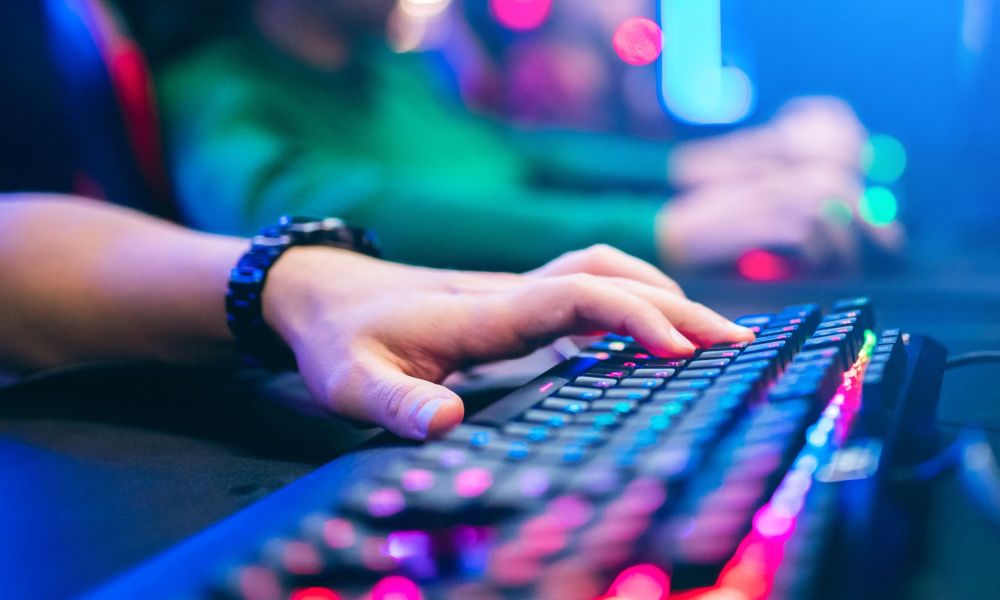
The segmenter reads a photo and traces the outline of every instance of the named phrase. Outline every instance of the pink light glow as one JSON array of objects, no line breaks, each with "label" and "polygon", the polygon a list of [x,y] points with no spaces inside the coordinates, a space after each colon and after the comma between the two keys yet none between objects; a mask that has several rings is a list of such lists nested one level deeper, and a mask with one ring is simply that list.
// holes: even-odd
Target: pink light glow
[{"label": "pink light glow", "polygon": [[552,0],[490,0],[490,9],[493,16],[498,23],[512,30],[524,31],[534,29],[540,26],[546,21],[550,14],[552,6]]},{"label": "pink light glow", "polygon": [[294,590],[289,597],[289,600],[341,600],[340,594],[328,588],[320,587],[311,587]]},{"label": "pink light glow", "polygon": [[350,521],[340,518],[334,518],[326,521],[323,526],[323,538],[328,547],[335,549],[341,549],[353,546],[356,541],[356,533],[353,525]]},{"label": "pink light glow", "polygon": [[[812,477],[820,463],[816,454],[805,453],[800,455],[771,498],[755,515],[751,532],[743,539],[735,554],[725,566],[714,586],[689,591],[679,595],[673,600],[716,600],[720,599],[763,600],[771,593],[775,575],[784,557],[786,543],[794,532],[798,515],[802,508],[807,494],[812,485]],[[813,444],[828,451],[837,447],[850,430],[850,425],[861,406],[860,382],[870,357],[872,341],[863,348],[857,361],[845,374],[841,385],[827,406],[819,422],[813,428],[813,434],[835,426],[843,434],[832,443],[824,437],[822,444]],[[807,448],[804,452],[819,451]]]},{"label": "pink light glow", "polygon": [[423,595],[419,587],[413,581],[401,576],[390,576],[381,580],[372,588],[371,597],[372,600],[423,600]]},{"label": "pink light glow", "polygon": [[620,25],[613,37],[613,47],[620,58],[628,64],[638,66],[650,64],[658,58],[662,51],[662,29],[653,21],[647,18],[637,17],[626,20]]},{"label": "pink light glow", "polygon": [[454,485],[455,493],[460,496],[467,498],[478,497],[487,491],[493,484],[492,474],[489,470],[479,467],[472,467],[462,471],[455,476]]},{"label": "pink light glow", "polygon": [[795,519],[791,515],[783,514],[773,510],[768,510],[758,513],[754,521],[754,529],[761,535],[766,538],[777,538],[785,535],[791,532],[795,523]]},{"label": "pink light glow", "polygon": [[412,492],[417,492],[424,491],[433,487],[435,478],[433,472],[423,469],[416,468],[409,469],[402,474],[401,479],[402,487],[406,490]]},{"label": "pink light glow", "polygon": [[616,598],[624,600],[665,600],[669,597],[670,589],[670,580],[668,575],[656,566],[649,564],[640,564],[628,568],[622,571],[611,585],[606,598]]},{"label": "pink light glow", "polygon": [[371,515],[375,517],[388,517],[398,513],[405,507],[405,500],[401,492],[394,488],[381,488],[372,491],[369,495],[368,500],[368,510]]},{"label": "pink light glow", "polygon": [[291,573],[299,575],[310,575],[318,573],[323,567],[323,561],[316,549],[311,545],[304,542],[296,541],[290,541],[282,548],[281,559],[284,567]]},{"label": "pink light glow", "polygon": [[762,281],[766,282],[790,279],[795,273],[794,263],[789,259],[761,249],[755,249],[749,251],[739,258],[737,262],[737,270],[745,278],[754,281]]},{"label": "pink light glow", "polygon": [[560,521],[565,529],[575,529],[589,522],[593,514],[593,508],[591,504],[585,500],[577,496],[561,496],[554,499],[548,504],[546,512]]}]

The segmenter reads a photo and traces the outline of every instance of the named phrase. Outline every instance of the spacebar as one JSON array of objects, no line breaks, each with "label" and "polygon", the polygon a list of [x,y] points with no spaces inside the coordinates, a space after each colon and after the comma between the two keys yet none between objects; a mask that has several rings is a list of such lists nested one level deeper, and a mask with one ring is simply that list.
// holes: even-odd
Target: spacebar
[{"label": "spacebar", "polygon": [[573,357],[563,362],[511,393],[482,410],[466,421],[472,424],[501,427],[553,393],[599,362],[595,357]]}]

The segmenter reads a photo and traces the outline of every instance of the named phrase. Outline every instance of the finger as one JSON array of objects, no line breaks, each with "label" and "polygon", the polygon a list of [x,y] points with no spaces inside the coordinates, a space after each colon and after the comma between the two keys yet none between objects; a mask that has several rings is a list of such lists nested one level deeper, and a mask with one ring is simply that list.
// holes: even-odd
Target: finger
[{"label": "finger", "polygon": [[601,276],[627,278],[666,290],[677,295],[684,296],[684,292],[676,282],[653,265],[610,246],[599,244],[586,249],[568,253],[527,274],[536,277],[549,277],[579,273],[584,273]]},{"label": "finger", "polygon": [[656,307],[686,337],[703,347],[725,342],[750,341],[754,339],[753,331],[736,324],[703,305],[674,295],[665,293],[661,290],[635,281],[618,279],[613,281],[614,284],[644,299]]},{"label": "finger", "polygon": [[[668,356],[688,356],[694,352],[695,345],[683,335],[658,308],[645,299],[618,286],[610,279],[584,274],[574,274],[540,279],[512,293],[499,296],[491,302],[479,305],[474,321],[487,328],[498,343],[486,347],[474,339],[465,340],[471,356],[478,358],[496,358],[498,353],[507,355],[539,346],[561,336],[596,331],[612,331],[633,337],[654,354]],[[660,290],[663,295],[680,298],[674,294]]]},{"label": "finger", "polygon": [[347,417],[378,424],[404,438],[421,439],[439,436],[461,423],[464,413],[464,405],[459,396],[443,386],[408,375],[398,366],[380,357],[372,355],[351,365],[349,375],[335,378],[336,383],[329,393],[332,406],[337,413]]}]

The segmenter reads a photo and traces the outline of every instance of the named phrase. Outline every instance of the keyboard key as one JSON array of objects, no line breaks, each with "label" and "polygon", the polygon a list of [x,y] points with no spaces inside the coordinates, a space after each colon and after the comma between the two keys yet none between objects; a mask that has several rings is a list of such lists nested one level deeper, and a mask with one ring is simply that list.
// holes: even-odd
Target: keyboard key
[{"label": "keyboard key", "polygon": [[603,389],[590,388],[571,386],[563,386],[555,395],[561,398],[580,400],[591,400],[600,398],[603,394]]},{"label": "keyboard key", "polygon": [[591,408],[596,411],[612,411],[623,415],[627,415],[635,411],[638,405],[638,403],[634,401],[624,400],[601,400],[593,403]]},{"label": "keyboard key", "polygon": [[755,361],[749,361],[735,364],[726,369],[726,374],[729,375],[751,371],[765,370],[772,366],[773,362],[766,360],[757,360]]},{"label": "keyboard key", "polygon": [[731,359],[738,356],[739,352],[735,350],[711,350],[701,352],[696,356],[700,359],[718,359],[727,358]]},{"label": "keyboard key", "polygon": [[678,379],[670,382],[666,385],[666,389],[671,391],[704,390],[712,385],[712,379],[686,379],[684,380]]},{"label": "keyboard key", "polygon": [[578,414],[587,411],[590,407],[590,403],[584,401],[559,398],[549,398],[542,402],[540,408],[544,409],[574,414]]},{"label": "keyboard key", "polygon": [[710,378],[717,377],[722,374],[722,369],[716,368],[699,369],[693,368],[689,368],[678,375],[677,379],[687,379]]},{"label": "keyboard key", "polygon": [[551,433],[549,428],[543,425],[519,422],[515,422],[504,426],[503,431],[505,435],[514,438],[523,438],[529,442],[540,443],[551,439]]},{"label": "keyboard key", "polygon": [[727,359],[706,359],[704,360],[700,359],[691,362],[688,366],[688,369],[698,369],[721,368],[726,367],[731,361]]},{"label": "keyboard key", "polygon": [[746,354],[741,355],[733,361],[734,365],[744,364],[750,362],[755,362],[763,360],[771,360],[776,359],[779,355],[779,350],[763,350],[763,351]]},{"label": "keyboard key", "polygon": [[750,343],[743,341],[740,342],[724,343],[715,344],[708,349],[712,350],[740,349],[747,347],[746,346]]},{"label": "keyboard key", "polygon": [[676,372],[676,368],[642,368],[636,370],[631,374],[635,377],[655,378],[666,379],[674,376]]},{"label": "keyboard key", "polygon": [[605,429],[613,427],[622,422],[622,414],[610,411],[602,412],[593,411],[578,416],[575,422],[582,425],[591,425],[599,429]]},{"label": "keyboard key", "polygon": [[671,390],[669,391],[663,391],[655,393],[652,397],[653,402],[670,402],[675,401],[689,403],[700,397],[700,392],[695,390]]},{"label": "keyboard key", "polygon": [[583,374],[584,376],[620,379],[631,374],[632,369],[627,367],[594,367]]},{"label": "keyboard key", "polygon": [[444,437],[446,441],[462,444],[466,444],[474,448],[484,446],[499,438],[497,430],[488,428],[462,424],[457,427]]},{"label": "keyboard key", "polygon": [[645,363],[644,367],[649,368],[683,368],[689,360],[676,358],[668,359],[661,359],[655,358]]},{"label": "keyboard key", "polygon": [[526,421],[543,424],[553,428],[559,428],[567,425],[573,421],[573,416],[568,414],[547,410],[532,409],[527,411],[522,418]]},{"label": "keyboard key", "polygon": [[775,314],[757,314],[753,315],[747,315],[737,318],[734,322],[739,325],[746,327],[757,326],[766,326],[775,318]]},{"label": "keyboard key", "polygon": [[744,355],[746,355],[761,351],[776,350],[780,350],[785,348],[787,340],[778,340],[774,341],[750,344],[744,351]]},{"label": "keyboard key", "polygon": [[617,388],[615,389],[608,390],[603,394],[603,399],[608,400],[625,400],[642,401],[650,398],[653,390],[645,389],[623,389]]},{"label": "keyboard key", "polygon": [[795,336],[795,334],[786,332],[770,334],[760,336],[755,340],[755,344],[762,343],[791,339]]},{"label": "keyboard key", "polygon": [[572,425],[559,432],[558,440],[572,442],[586,446],[598,446],[604,444],[610,438],[610,434],[600,429],[596,429],[590,425]]},{"label": "keyboard key", "polygon": [[585,387],[603,389],[614,387],[618,384],[618,380],[612,378],[580,376],[573,380],[572,385],[576,387]]},{"label": "keyboard key", "polygon": [[665,384],[665,379],[653,378],[648,378],[633,377],[623,379],[619,384],[619,388],[633,388],[656,389],[661,387]]}]

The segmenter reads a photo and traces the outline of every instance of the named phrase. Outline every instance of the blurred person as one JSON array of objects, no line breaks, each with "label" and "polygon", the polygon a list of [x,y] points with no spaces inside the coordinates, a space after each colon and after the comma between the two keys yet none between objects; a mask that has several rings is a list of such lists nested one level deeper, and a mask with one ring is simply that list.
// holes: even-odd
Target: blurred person
[{"label": "blurred person", "polygon": [[[330,412],[379,424],[404,437],[419,439],[440,435],[461,422],[464,410],[460,397],[438,383],[461,365],[520,355],[562,335],[607,330],[630,335],[659,356],[683,356],[715,343],[753,339],[752,332],[685,298],[677,284],[651,265],[604,246],[567,254],[526,275],[437,270],[385,262],[353,251],[326,246],[293,246],[281,254],[265,274],[260,303],[270,352],[286,344],[318,406]],[[151,360],[180,364],[235,364],[242,350],[227,326],[226,293],[231,270],[247,249],[249,240],[197,232],[127,209],[76,197],[34,194],[6,194],[0,202],[0,369],[23,373],[54,367],[107,360]]]},{"label": "blurred person", "polygon": [[[780,115],[768,125],[672,150],[665,143],[576,134],[538,135],[523,133],[469,112],[438,88],[433,65],[422,56],[390,53],[381,37],[395,3],[389,0],[356,1],[256,0],[245,23],[155,66],[174,182],[185,219],[197,227],[215,232],[242,233],[285,212],[333,212],[377,227],[396,259],[420,265],[525,270],[578,246],[604,242],[669,269],[697,268],[731,264],[750,248],[775,248],[800,256],[809,266],[853,265],[857,256],[858,234],[872,234],[864,224],[829,218],[828,203],[835,199],[855,215],[861,190],[858,164],[865,132],[850,110],[827,99]],[[672,183],[678,187],[676,197],[664,203]]]}]

